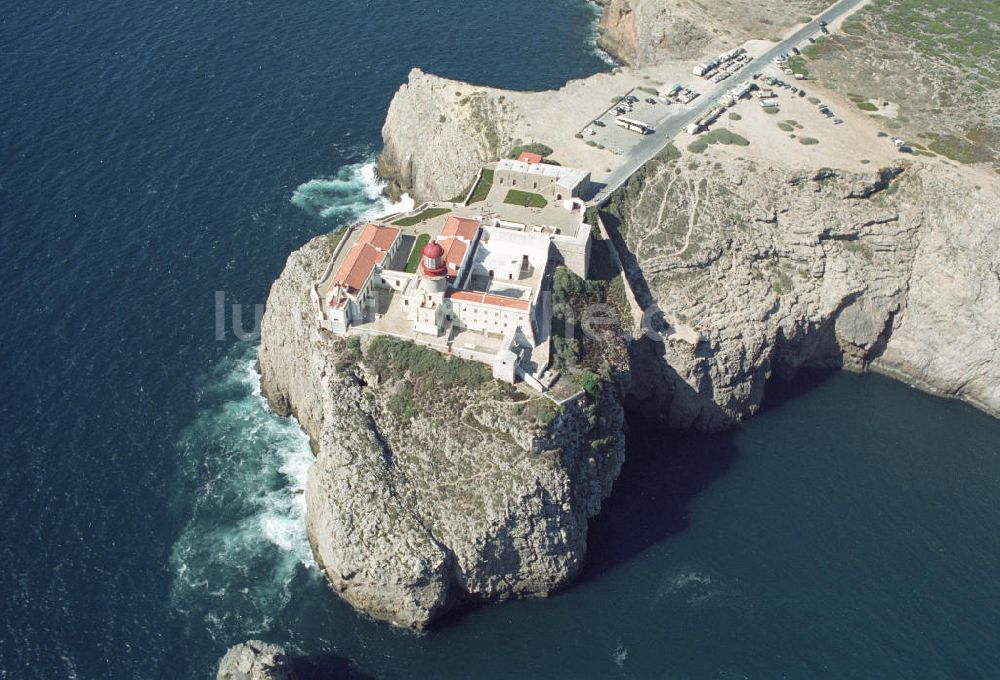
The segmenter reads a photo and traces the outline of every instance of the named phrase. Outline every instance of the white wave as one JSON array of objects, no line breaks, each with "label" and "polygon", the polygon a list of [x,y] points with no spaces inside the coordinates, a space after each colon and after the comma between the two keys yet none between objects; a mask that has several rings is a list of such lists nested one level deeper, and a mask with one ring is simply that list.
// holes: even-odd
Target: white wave
[{"label": "white wave", "polygon": [[177,443],[183,497],[177,501],[190,506],[188,522],[172,548],[171,561],[174,575],[170,598],[175,608],[205,621],[213,635],[227,636],[237,627],[241,634],[265,631],[268,621],[290,600],[290,584],[299,574],[310,578],[317,572],[304,527],[306,473],[313,459],[308,439],[293,419],[279,417],[269,411],[260,392],[259,378],[254,367],[256,350],[245,345],[237,348],[208,378],[199,395],[202,407],[194,422],[183,431]]},{"label": "white wave", "polygon": [[590,33],[588,36],[587,41],[591,48],[593,53],[608,65],[612,67],[621,66],[621,63],[610,54],[599,46],[600,30],[600,19],[604,9],[595,2],[593,3],[587,3],[593,16]]},{"label": "white wave", "polygon": [[396,203],[383,194],[386,184],[378,179],[374,161],[344,166],[334,176],[313,179],[298,186],[290,199],[293,204],[311,214],[326,220],[336,220],[344,223],[365,220],[372,220],[388,214],[408,211],[414,208],[414,201],[406,193]]}]

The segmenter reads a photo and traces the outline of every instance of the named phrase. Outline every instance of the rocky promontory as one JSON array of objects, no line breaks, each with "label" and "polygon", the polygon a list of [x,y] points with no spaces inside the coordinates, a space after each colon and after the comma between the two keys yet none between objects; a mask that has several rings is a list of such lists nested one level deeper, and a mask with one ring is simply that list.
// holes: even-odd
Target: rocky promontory
[{"label": "rocky promontory", "polygon": [[423,628],[447,610],[464,603],[549,594],[579,573],[586,549],[587,519],[597,513],[624,461],[624,416],[615,382],[604,381],[601,388],[558,406],[546,397],[492,380],[486,365],[446,357],[433,350],[385,337],[340,339],[319,328],[308,292],[328,262],[336,235],[316,238],[290,256],[284,271],[272,287],[263,321],[259,363],[263,391],[276,413],[295,415],[311,439],[317,458],[308,472],[306,525],[314,555],[335,590],[356,608],[401,626]]}]

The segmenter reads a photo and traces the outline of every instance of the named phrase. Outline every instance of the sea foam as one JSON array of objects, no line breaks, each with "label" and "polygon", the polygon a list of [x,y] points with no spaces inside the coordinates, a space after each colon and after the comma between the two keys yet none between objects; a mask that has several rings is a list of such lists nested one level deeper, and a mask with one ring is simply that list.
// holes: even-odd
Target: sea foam
[{"label": "sea foam", "polygon": [[189,521],[172,548],[171,563],[174,575],[170,598],[176,610],[205,620],[213,635],[248,634],[266,630],[269,619],[289,601],[291,581],[297,577],[312,578],[316,571],[304,527],[306,472],[313,459],[308,440],[294,419],[282,418],[270,412],[260,392],[259,377],[254,367],[256,348],[241,344],[207,376],[199,393],[201,408],[194,422],[183,431],[177,442],[181,487],[191,508]]},{"label": "sea foam", "polygon": [[298,186],[290,199],[293,204],[308,213],[324,220],[346,222],[377,218],[383,215],[412,210],[415,202],[405,193],[396,203],[382,193],[386,185],[378,179],[374,161],[343,166],[334,176],[312,179]]}]

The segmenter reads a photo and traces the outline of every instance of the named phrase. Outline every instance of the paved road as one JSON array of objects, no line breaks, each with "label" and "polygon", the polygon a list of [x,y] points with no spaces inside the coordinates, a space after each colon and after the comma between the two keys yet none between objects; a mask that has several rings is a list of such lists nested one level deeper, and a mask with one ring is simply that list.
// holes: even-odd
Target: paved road
[{"label": "paved road", "polygon": [[762,71],[779,55],[804,42],[810,37],[820,32],[819,20],[831,23],[856,9],[865,0],[840,0],[782,41],[752,61],[740,71],[738,77],[728,79],[718,84],[702,81],[712,86],[692,103],[684,107],[682,112],[664,121],[654,133],[645,137],[625,154],[625,160],[606,178],[606,185],[588,202],[593,205],[600,205],[636,171],[659,152],[690,123],[705,114],[725,92],[751,79],[753,73]]}]

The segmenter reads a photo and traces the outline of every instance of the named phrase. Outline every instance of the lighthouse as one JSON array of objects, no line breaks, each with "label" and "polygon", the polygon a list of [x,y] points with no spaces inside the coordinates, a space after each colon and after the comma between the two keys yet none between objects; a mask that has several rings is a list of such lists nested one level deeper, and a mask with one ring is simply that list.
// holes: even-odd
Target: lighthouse
[{"label": "lighthouse", "polygon": [[421,251],[420,273],[425,282],[425,288],[428,292],[437,293],[442,293],[446,290],[447,282],[446,273],[447,273],[443,247],[436,241],[430,241]]}]

